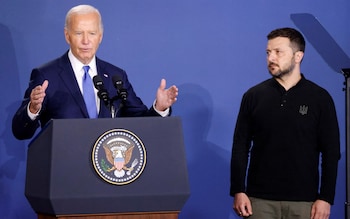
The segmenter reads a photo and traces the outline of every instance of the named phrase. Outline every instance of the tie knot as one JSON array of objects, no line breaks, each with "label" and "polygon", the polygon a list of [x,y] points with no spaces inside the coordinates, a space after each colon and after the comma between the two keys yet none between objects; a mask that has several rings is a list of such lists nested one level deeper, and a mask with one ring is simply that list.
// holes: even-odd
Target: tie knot
[{"label": "tie knot", "polygon": [[89,66],[83,66],[84,72],[84,73],[88,73],[88,72],[90,68]]}]

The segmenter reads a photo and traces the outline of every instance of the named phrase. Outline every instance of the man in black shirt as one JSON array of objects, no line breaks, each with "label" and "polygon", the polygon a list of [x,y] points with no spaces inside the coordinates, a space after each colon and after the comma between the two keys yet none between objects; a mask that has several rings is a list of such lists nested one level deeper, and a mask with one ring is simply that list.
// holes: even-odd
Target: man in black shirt
[{"label": "man in black shirt", "polygon": [[[231,164],[231,184],[230,193],[234,198],[233,208],[239,216],[251,219],[291,219],[298,218],[325,219],[329,218],[331,206],[334,200],[338,163],[340,156],[339,128],[334,104],[332,98],[326,90],[306,79],[300,71],[300,65],[304,55],[305,41],[301,33],[291,28],[280,28],[269,33],[267,47],[267,63],[271,78],[249,89],[243,96],[234,134]],[[319,173],[319,164],[320,156],[322,154],[321,173]]]}]

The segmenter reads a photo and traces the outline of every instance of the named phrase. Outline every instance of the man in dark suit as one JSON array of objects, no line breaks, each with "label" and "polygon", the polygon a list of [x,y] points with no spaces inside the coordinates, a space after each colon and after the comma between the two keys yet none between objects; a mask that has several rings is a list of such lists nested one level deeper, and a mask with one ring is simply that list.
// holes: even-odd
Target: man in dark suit
[{"label": "man in dark suit", "polygon": [[[111,64],[99,59],[95,55],[103,36],[103,26],[101,16],[97,9],[88,5],[79,5],[69,10],[66,16],[64,32],[66,41],[70,45],[70,49],[62,56],[37,68],[33,69],[31,74],[29,86],[25,93],[23,102],[13,118],[12,125],[12,129],[14,136],[18,139],[27,139],[32,138],[39,126],[43,127],[52,119],[77,118],[103,118],[114,117],[113,113],[110,109],[116,109],[116,116],[124,117],[147,116],[166,116],[170,115],[170,107],[176,101],[178,93],[178,88],[174,85],[165,90],[166,81],[162,79],[156,95],[156,100],[149,110],[135,93],[125,71]],[[94,89],[90,97],[92,105],[88,105],[83,96],[87,94],[84,90],[84,77],[94,78],[97,74],[103,83],[106,91],[112,96],[107,99],[112,99],[113,94],[117,94],[115,84],[111,79],[116,77],[122,83],[123,93],[127,94],[126,99],[120,98],[116,98],[116,100],[106,102],[98,98],[98,89]],[[89,115],[88,111],[92,109],[95,115]],[[89,67],[84,71],[85,66]]]}]

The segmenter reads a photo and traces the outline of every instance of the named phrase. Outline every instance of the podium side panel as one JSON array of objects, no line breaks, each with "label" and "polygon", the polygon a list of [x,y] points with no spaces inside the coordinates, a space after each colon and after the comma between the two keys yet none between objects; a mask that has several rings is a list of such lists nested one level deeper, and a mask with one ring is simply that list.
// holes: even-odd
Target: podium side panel
[{"label": "podium side panel", "polygon": [[25,188],[25,195],[31,205],[33,209],[43,209],[46,211],[54,211],[50,201],[49,203],[48,199],[50,195],[50,185],[51,159],[52,161],[51,152],[51,144],[52,140],[53,126],[51,122],[47,127],[45,127],[35,139],[33,139],[29,145],[27,157],[26,181]]}]

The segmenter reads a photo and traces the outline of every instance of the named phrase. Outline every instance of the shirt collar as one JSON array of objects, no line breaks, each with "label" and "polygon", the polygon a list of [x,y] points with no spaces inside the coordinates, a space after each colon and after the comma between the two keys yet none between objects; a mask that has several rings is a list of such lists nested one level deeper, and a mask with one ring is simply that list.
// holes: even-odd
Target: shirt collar
[{"label": "shirt collar", "polygon": [[[75,73],[82,72],[83,75],[82,67],[86,65],[84,64],[77,59],[69,49],[68,56],[68,57],[71,63],[73,70]],[[96,61],[96,57],[94,55],[90,63],[88,64],[91,70],[92,74],[91,76],[97,75]]]}]

